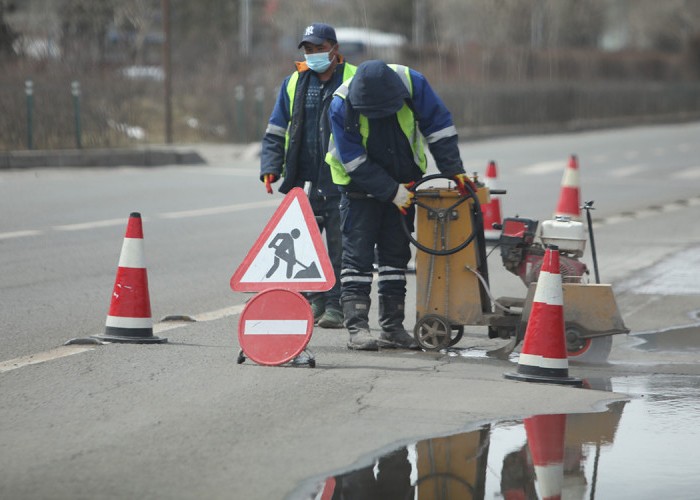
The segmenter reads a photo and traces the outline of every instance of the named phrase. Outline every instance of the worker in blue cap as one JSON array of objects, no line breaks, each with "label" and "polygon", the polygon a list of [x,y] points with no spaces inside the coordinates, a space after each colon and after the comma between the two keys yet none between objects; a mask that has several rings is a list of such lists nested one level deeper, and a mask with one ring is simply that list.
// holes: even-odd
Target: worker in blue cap
[{"label": "worker in blue cap", "polygon": [[268,193],[272,194],[272,184],[282,178],[278,191],[285,194],[295,187],[305,187],[314,214],[319,222],[319,228],[325,235],[330,260],[336,276],[336,284],[330,291],[307,294],[312,308],[316,325],[326,328],[343,328],[343,318],[340,303],[340,275],[342,244],[339,209],[340,193],[332,181],[330,173],[324,161],[330,134],[327,111],[334,92],[342,82],[354,74],[356,67],[345,62],[339,51],[339,46],[334,28],[325,23],[313,23],[305,28],[298,46],[304,53],[304,61],[296,62],[296,70],[283,81],[262,142],[260,179],[264,182]]}]

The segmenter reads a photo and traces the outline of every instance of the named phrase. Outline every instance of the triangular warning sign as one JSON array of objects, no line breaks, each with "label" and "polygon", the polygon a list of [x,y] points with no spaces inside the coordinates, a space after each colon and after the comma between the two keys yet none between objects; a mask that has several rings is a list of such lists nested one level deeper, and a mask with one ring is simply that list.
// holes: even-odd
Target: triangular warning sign
[{"label": "triangular warning sign", "polygon": [[230,280],[230,285],[233,291],[254,292],[276,287],[297,291],[326,291],[331,289],[335,283],[333,269],[308,199],[302,188],[293,188],[286,196],[267,224],[251,249]]}]

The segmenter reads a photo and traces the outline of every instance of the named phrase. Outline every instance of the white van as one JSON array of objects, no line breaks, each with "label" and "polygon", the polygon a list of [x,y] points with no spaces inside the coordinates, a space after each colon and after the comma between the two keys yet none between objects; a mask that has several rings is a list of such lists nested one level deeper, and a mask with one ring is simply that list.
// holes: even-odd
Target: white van
[{"label": "white van", "polygon": [[383,32],[366,28],[348,27],[339,27],[335,29],[340,47],[340,51],[352,64],[358,64],[364,60],[373,59],[380,59],[386,62],[395,62],[401,59],[401,49],[407,42],[406,37],[399,34]]}]

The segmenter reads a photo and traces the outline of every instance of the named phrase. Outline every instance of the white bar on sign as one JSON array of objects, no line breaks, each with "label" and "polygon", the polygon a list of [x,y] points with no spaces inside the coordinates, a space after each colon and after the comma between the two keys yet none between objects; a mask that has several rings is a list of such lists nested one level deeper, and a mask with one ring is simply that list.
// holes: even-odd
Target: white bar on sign
[{"label": "white bar on sign", "polygon": [[245,335],[306,335],[308,320],[245,320]]}]

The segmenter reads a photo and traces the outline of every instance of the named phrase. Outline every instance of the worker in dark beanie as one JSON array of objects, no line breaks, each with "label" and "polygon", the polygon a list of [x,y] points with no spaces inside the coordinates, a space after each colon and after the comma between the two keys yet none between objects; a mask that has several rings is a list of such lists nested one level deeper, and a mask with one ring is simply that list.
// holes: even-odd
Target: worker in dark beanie
[{"label": "worker in dark beanie", "polygon": [[[331,143],[326,157],[334,181],[343,193],[340,208],[343,238],[343,254],[341,276],[341,301],[351,349],[376,350],[380,347],[418,348],[418,344],[403,327],[406,289],[405,271],[411,256],[409,239],[403,230],[400,218],[405,217],[412,230],[414,215],[412,183],[420,179],[426,171],[427,160],[424,148],[426,142],[441,172],[454,178],[460,191],[467,193],[465,185],[472,182],[465,174],[458,148],[458,136],[450,113],[422,74],[405,66],[389,65],[376,59],[359,64],[356,74],[336,91],[329,110],[332,132]],[[380,337],[375,339],[371,334],[368,321],[375,249],[377,257]]]}]

